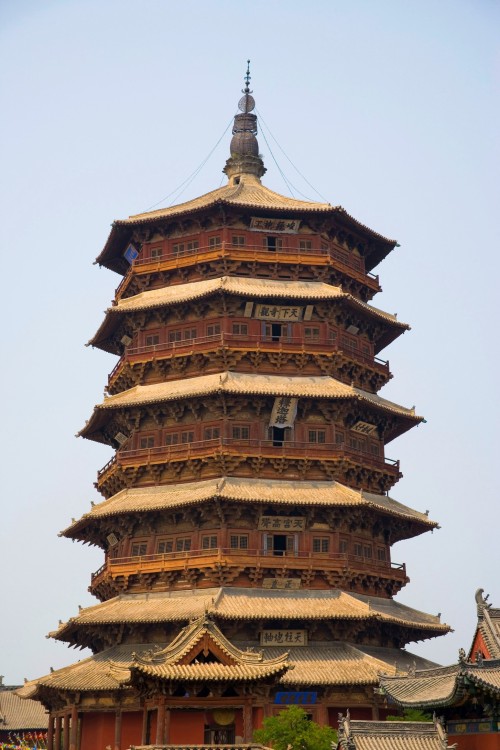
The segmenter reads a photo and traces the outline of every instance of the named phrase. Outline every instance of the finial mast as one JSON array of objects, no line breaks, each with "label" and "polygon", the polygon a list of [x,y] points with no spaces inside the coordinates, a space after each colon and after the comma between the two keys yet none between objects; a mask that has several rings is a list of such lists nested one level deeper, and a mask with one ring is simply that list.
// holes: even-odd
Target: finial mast
[{"label": "finial mast", "polygon": [[250,73],[250,59],[248,59],[247,62],[247,69],[246,74],[244,79],[246,85],[244,91],[243,89],[243,93],[251,93],[249,87],[250,82],[251,78]]},{"label": "finial mast", "polygon": [[253,175],[259,179],[266,171],[259,153],[257,138],[257,116],[251,112],[255,109],[255,103],[250,86],[250,60],[247,60],[247,69],[244,77],[245,87],[242,91],[244,95],[238,102],[239,113],[234,117],[233,136],[230,146],[230,156],[223,171],[228,175],[231,184],[239,184],[242,175]]}]

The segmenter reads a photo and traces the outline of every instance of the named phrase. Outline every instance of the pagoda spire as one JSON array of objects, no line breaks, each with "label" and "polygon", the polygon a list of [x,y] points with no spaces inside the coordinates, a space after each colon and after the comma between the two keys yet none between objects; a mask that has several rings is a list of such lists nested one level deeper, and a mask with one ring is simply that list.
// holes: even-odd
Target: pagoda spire
[{"label": "pagoda spire", "polygon": [[244,78],[245,86],[242,91],[243,95],[238,102],[239,113],[234,116],[233,135],[230,146],[230,157],[227,161],[223,171],[227,174],[230,184],[239,184],[242,177],[251,175],[259,180],[266,171],[262,159],[259,154],[259,148],[257,138],[257,116],[253,113],[255,103],[250,86],[250,60],[247,60],[247,70]]}]

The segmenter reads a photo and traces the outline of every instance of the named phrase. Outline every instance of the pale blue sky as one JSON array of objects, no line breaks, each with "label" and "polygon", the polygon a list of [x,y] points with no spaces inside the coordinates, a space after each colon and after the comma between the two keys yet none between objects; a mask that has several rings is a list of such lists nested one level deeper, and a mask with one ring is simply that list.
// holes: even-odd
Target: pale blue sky
[{"label": "pale blue sky", "polygon": [[[398,240],[402,246],[377,268],[384,290],[373,302],[411,324],[413,329],[385,351],[395,376],[381,394],[424,413],[428,421],[388,446],[388,456],[400,459],[404,476],[391,495],[439,520],[442,529],[396,546],[393,559],[406,562],[411,581],[397,599],[441,617],[455,628],[454,634],[409,648],[442,663],[455,661],[459,647],[468,648],[475,621],[474,589],[482,585],[499,607],[497,478],[498,452],[498,107],[500,7],[494,0],[339,0],[230,2],[159,0],[4,0],[0,3],[1,183],[5,334],[1,373],[3,398],[1,551],[2,611],[0,626],[0,670],[9,684],[35,677],[82,657],[45,638],[46,633],[94,601],[86,591],[92,572],[102,563],[102,552],[57,537],[57,533],[99,499],[93,487],[97,469],[110,458],[109,448],[73,438],[100,399],[115,358],[83,346],[99,326],[120,277],[92,264],[107,238],[111,221],[147,209],[179,186],[208,154],[235,113],[247,57],[252,58],[252,85],[259,112],[289,157],[322,195],[377,231]],[[220,186],[230,138],[229,131],[198,177],[180,198],[184,200]],[[264,139],[260,136],[268,187],[288,193]],[[290,182],[313,200],[315,196],[270,140],[273,151]]]}]

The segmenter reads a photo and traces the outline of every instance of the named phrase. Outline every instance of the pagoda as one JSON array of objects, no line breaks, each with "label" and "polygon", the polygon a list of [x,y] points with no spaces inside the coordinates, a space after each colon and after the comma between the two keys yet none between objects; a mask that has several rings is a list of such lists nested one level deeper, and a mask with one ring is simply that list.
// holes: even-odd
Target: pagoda
[{"label": "pagoda", "polygon": [[373,270],[397,245],[359,222],[341,207],[284,197],[261,184],[265,169],[258,147],[255,109],[248,70],[226,164],[227,185],[189,202],[116,221],[97,262],[122,276],[113,303],[89,344],[117,355],[103,403],[98,404],[79,435],[111,446],[114,456],[98,473],[96,486],[103,499],[61,534],[102,548],[104,563],[91,577],[90,590],[98,601],[59,626],[52,636],[73,646],[92,649],[92,656],[26,684],[21,694],[41,701],[49,711],[49,750],[91,750],[107,746],[120,750],[136,745],[249,743],[263,719],[290,704],[302,704],[315,721],[336,726],[338,713],[349,707],[353,720],[384,718],[384,699],[374,691],[380,671],[391,675],[413,662],[420,668],[434,665],[403,650],[407,643],[444,634],[450,629],[437,618],[403,605],[392,599],[408,581],[405,565],[391,560],[392,544],[436,528],[437,523],[388,495],[401,476],[399,462],[386,456],[386,444],[423,420],[414,411],[378,395],[391,376],[388,363],[377,355],[409,326],[369,303],[381,287]]}]

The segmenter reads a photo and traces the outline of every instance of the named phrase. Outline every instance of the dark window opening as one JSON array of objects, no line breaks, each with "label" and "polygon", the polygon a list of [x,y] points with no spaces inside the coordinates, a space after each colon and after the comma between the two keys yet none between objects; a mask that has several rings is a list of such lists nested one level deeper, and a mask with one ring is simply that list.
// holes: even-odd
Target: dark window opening
[{"label": "dark window opening", "polygon": [[272,437],[273,447],[279,447],[283,446],[285,437],[285,428],[276,427],[272,427]]},{"label": "dark window opening", "polygon": [[295,549],[295,538],[293,535],[279,534],[268,535],[267,544],[267,548],[274,556],[283,556],[287,554],[293,554]]},{"label": "dark window opening", "polygon": [[280,323],[269,323],[265,324],[264,331],[264,336],[271,338],[272,341],[279,341],[283,335],[286,335],[287,331],[287,326]]}]

